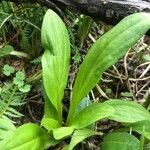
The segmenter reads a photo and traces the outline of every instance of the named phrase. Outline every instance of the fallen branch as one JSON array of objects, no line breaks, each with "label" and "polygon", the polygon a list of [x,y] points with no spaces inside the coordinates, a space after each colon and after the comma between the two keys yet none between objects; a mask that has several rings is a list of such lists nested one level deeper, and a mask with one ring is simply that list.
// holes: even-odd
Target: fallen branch
[{"label": "fallen branch", "polygon": [[59,7],[68,8],[71,10],[77,12],[75,13],[80,13],[88,15],[95,19],[105,22],[105,23],[114,25],[118,23],[121,19],[128,15],[132,14],[136,12],[146,12],[150,13],[150,0],[144,0],[146,1],[138,0],[4,0],[6,1],[10,1],[18,3],[38,3],[45,6],[54,8],[59,10]]}]

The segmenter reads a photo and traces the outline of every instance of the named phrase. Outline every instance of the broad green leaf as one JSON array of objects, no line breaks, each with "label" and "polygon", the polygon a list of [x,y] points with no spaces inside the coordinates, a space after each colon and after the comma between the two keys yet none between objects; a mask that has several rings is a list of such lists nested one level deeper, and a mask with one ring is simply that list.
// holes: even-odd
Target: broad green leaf
[{"label": "broad green leaf", "polygon": [[102,133],[100,132],[93,131],[89,129],[83,129],[81,130],[75,130],[72,136],[72,138],[70,144],[64,147],[63,150],[71,150],[78,144],[87,138],[91,136],[98,135],[100,135],[101,137]]},{"label": "broad green leaf", "polygon": [[96,41],[95,43],[90,49],[79,69],[75,82],[75,84],[73,90],[71,105],[69,114],[68,118],[68,122],[73,118],[74,114],[75,111],[78,104],[90,91],[96,84],[99,80],[103,72],[109,67],[118,61],[118,59],[122,57],[127,51],[127,50],[135,44],[146,32],[150,27],[150,14],[146,13],[135,13],[125,18],[117,25]]},{"label": "broad green leaf", "polygon": [[60,127],[59,122],[57,120],[50,118],[43,118],[41,122],[41,125],[46,129],[49,131],[51,131],[53,129]]},{"label": "broad green leaf", "polygon": [[104,150],[139,150],[140,144],[139,140],[135,137],[134,136],[127,133],[113,133],[109,134],[104,137],[104,142],[103,140],[101,149]]},{"label": "broad green leaf", "polygon": [[130,125],[130,130],[131,128],[134,132],[135,131],[144,136],[148,139],[150,140],[150,120],[141,120],[143,121],[136,122]]},{"label": "broad green leaf", "polygon": [[12,135],[7,143],[5,144],[4,149],[5,150],[44,150],[44,149],[47,145],[49,141],[49,137],[46,131],[38,126],[38,125],[32,123],[28,123],[21,126],[17,129],[15,131]]},{"label": "broad green leaf", "polygon": [[63,22],[57,14],[53,11],[49,9],[46,13],[44,17],[42,28],[42,35],[41,33],[42,39],[42,44],[45,50],[45,51],[42,57],[43,78],[44,85],[47,95],[49,99],[56,109],[56,110],[60,112],[61,110],[61,103],[64,93],[64,89],[66,85],[68,77],[69,68],[70,50],[70,44],[68,35],[67,30]]},{"label": "broad green leaf", "polygon": [[112,107],[116,110],[115,113],[113,113],[110,117],[109,115],[109,119],[111,119],[119,122],[126,123],[132,123],[143,120],[150,119],[150,114],[144,107],[139,104],[135,102],[123,100],[109,100],[103,103]]},{"label": "broad green leaf", "polygon": [[72,134],[74,130],[72,127],[61,127],[53,130],[53,135],[56,140],[58,140],[68,136]]},{"label": "broad green leaf", "polygon": [[2,146],[7,142],[9,138],[13,133],[16,129],[14,125],[12,124],[10,120],[2,118],[0,118],[0,147],[4,147]]},{"label": "broad green leaf", "polygon": [[105,104],[99,103],[94,103],[92,104],[81,111],[75,116],[70,125],[71,126],[76,129],[81,129],[90,125],[99,120],[113,115],[114,112],[115,114],[115,109],[112,107]]}]

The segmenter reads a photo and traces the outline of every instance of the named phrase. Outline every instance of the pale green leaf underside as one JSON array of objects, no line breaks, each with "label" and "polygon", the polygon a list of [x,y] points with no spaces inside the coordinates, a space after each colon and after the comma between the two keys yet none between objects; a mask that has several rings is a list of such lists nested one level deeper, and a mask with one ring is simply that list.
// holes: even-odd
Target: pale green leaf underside
[{"label": "pale green leaf underside", "polygon": [[74,112],[76,108],[78,103],[85,97],[96,84],[99,80],[102,74],[106,69],[112,65],[127,52],[127,50],[135,44],[146,32],[150,27],[150,14],[146,13],[136,13],[125,18],[117,25],[103,36],[99,39],[96,42],[91,48],[85,58],[79,69],[73,90],[73,92],[71,104],[70,117],[72,118]]},{"label": "pale green leaf underside", "polygon": [[77,129],[81,129],[90,125],[95,122],[99,120],[113,115],[114,112],[115,114],[115,109],[112,107],[108,105],[100,103],[94,103],[90,105],[79,112],[74,118],[70,125],[74,128]]},{"label": "pale green leaf underside", "polygon": [[111,114],[113,115],[108,117],[108,118],[114,120],[118,122],[128,123],[132,123],[143,120],[150,119],[150,114],[144,107],[139,104],[135,102],[123,100],[109,100],[103,103],[107,105],[108,105],[114,108],[115,109],[115,113]]},{"label": "pale green leaf underside", "polygon": [[48,143],[49,139],[49,137],[46,131],[38,126],[38,125],[30,123],[20,126],[18,129],[16,129],[9,140],[5,145],[2,150],[44,150],[44,149]]},{"label": "pale green leaf underside", "polygon": [[45,49],[45,51],[42,57],[42,58],[43,78],[45,90],[46,90],[47,95],[51,102],[57,110],[59,110],[61,106],[61,101],[63,97],[64,93],[64,89],[66,85],[68,77],[69,68],[70,50],[70,44],[68,35],[67,30],[63,22],[60,18],[54,11],[50,10],[48,10],[45,15],[44,18],[42,28],[42,44]]},{"label": "pale green leaf underside", "polygon": [[140,144],[139,140],[135,137],[134,136],[127,133],[113,133],[109,134],[104,137],[104,141],[102,143],[102,150],[139,150]]}]

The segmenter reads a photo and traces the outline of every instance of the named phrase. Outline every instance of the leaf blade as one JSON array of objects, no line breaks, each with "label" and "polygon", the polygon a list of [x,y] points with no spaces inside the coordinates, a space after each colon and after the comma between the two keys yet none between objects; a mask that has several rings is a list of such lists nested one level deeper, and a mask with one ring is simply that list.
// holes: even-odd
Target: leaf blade
[{"label": "leaf blade", "polygon": [[70,49],[70,44],[68,35],[67,30],[63,22],[55,12],[51,10],[48,10],[45,15],[44,18],[42,28],[42,44],[45,49],[45,51],[42,57],[43,78],[43,80],[45,88],[47,95],[51,102],[57,110],[59,110],[61,106],[60,107],[61,102],[64,92],[64,88],[65,88],[68,76],[69,69]]},{"label": "leaf blade", "polygon": [[59,140],[72,134],[74,130],[72,127],[59,127],[61,128],[57,128],[53,130],[53,135],[56,140]]},{"label": "leaf blade", "polygon": [[113,133],[106,135],[104,138],[104,140],[102,144],[102,150],[138,150],[140,146],[140,144],[139,140],[135,137],[127,133]]},{"label": "leaf blade", "polygon": [[108,118],[119,122],[128,123],[132,123],[143,120],[148,119],[150,118],[150,113],[141,105],[135,102],[123,100],[109,100],[103,103],[106,104],[112,107],[116,110],[114,114]]},{"label": "leaf blade", "polygon": [[[5,150],[18,150],[27,149],[31,149],[32,146],[32,150],[42,150],[46,147],[47,143],[48,145],[49,137],[46,131],[41,128],[37,125],[32,123],[28,123],[26,124],[25,124],[21,126],[17,129],[14,132],[7,143],[5,144],[4,149]],[[31,133],[29,134],[26,133]]]},{"label": "leaf blade", "polygon": [[70,126],[76,129],[80,129],[86,127],[99,120],[110,116],[115,112],[114,108],[110,106],[100,103],[94,103],[90,105],[82,110],[74,117],[72,122],[71,122]]},{"label": "leaf blade", "polygon": [[78,104],[88,93],[96,84],[99,81],[100,77],[105,70],[116,62],[121,57],[125,54],[127,50],[131,47],[139,40],[141,36],[145,34],[146,32],[150,27],[150,15],[147,13],[136,13],[125,18],[116,26],[99,39],[91,48],[88,53],[80,67],[76,78],[75,83],[73,90],[71,105],[69,114],[68,119],[69,121],[73,117],[75,110]]},{"label": "leaf blade", "polygon": [[82,129],[80,130],[75,130],[72,136],[72,138],[70,144],[64,147],[63,150],[71,150],[78,144],[87,138],[94,135],[100,135],[101,137],[102,133],[98,132],[88,129]]},{"label": "leaf blade", "polygon": [[144,136],[148,139],[150,140],[150,120],[141,120],[143,121],[136,122],[130,125],[130,130],[131,128],[134,132],[135,131]]}]

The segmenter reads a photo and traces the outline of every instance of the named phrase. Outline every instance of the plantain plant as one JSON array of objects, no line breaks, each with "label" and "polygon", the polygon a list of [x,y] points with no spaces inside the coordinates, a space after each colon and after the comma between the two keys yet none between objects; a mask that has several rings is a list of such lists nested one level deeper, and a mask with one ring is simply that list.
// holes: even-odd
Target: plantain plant
[{"label": "plantain plant", "polygon": [[4,119],[0,120],[0,130],[3,136],[2,135],[0,146],[2,150],[44,150],[57,144],[67,138],[71,138],[70,144],[64,145],[63,150],[72,150],[79,143],[88,137],[96,135],[101,136],[105,133],[94,131],[91,126],[91,125],[97,121],[106,118],[119,122],[125,127],[122,130],[114,132],[105,136],[101,146],[102,150],[133,150],[142,149],[144,144],[138,138],[131,134],[133,132],[128,133],[131,129],[146,138],[150,140],[150,128],[148,125],[150,122],[150,113],[141,105],[135,102],[115,99],[111,99],[102,103],[90,103],[85,107],[78,107],[87,99],[86,96],[99,80],[103,72],[125,54],[129,48],[133,46],[148,30],[150,27],[150,14],[146,13],[136,13],[125,18],[117,25],[100,38],[93,44],[80,67],[76,77],[70,100],[70,106],[67,119],[65,121],[62,116],[63,109],[62,108],[62,101],[64,94],[64,90],[66,86],[69,72],[70,50],[70,44],[67,30],[63,22],[57,14],[51,10],[48,10],[44,17],[41,36],[42,40],[42,44],[45,50],[42,58],[43,78],[45,106],[44,116],[40,126],[32,123],[28,123],[21,126],[16,129],[11,123]]}]

